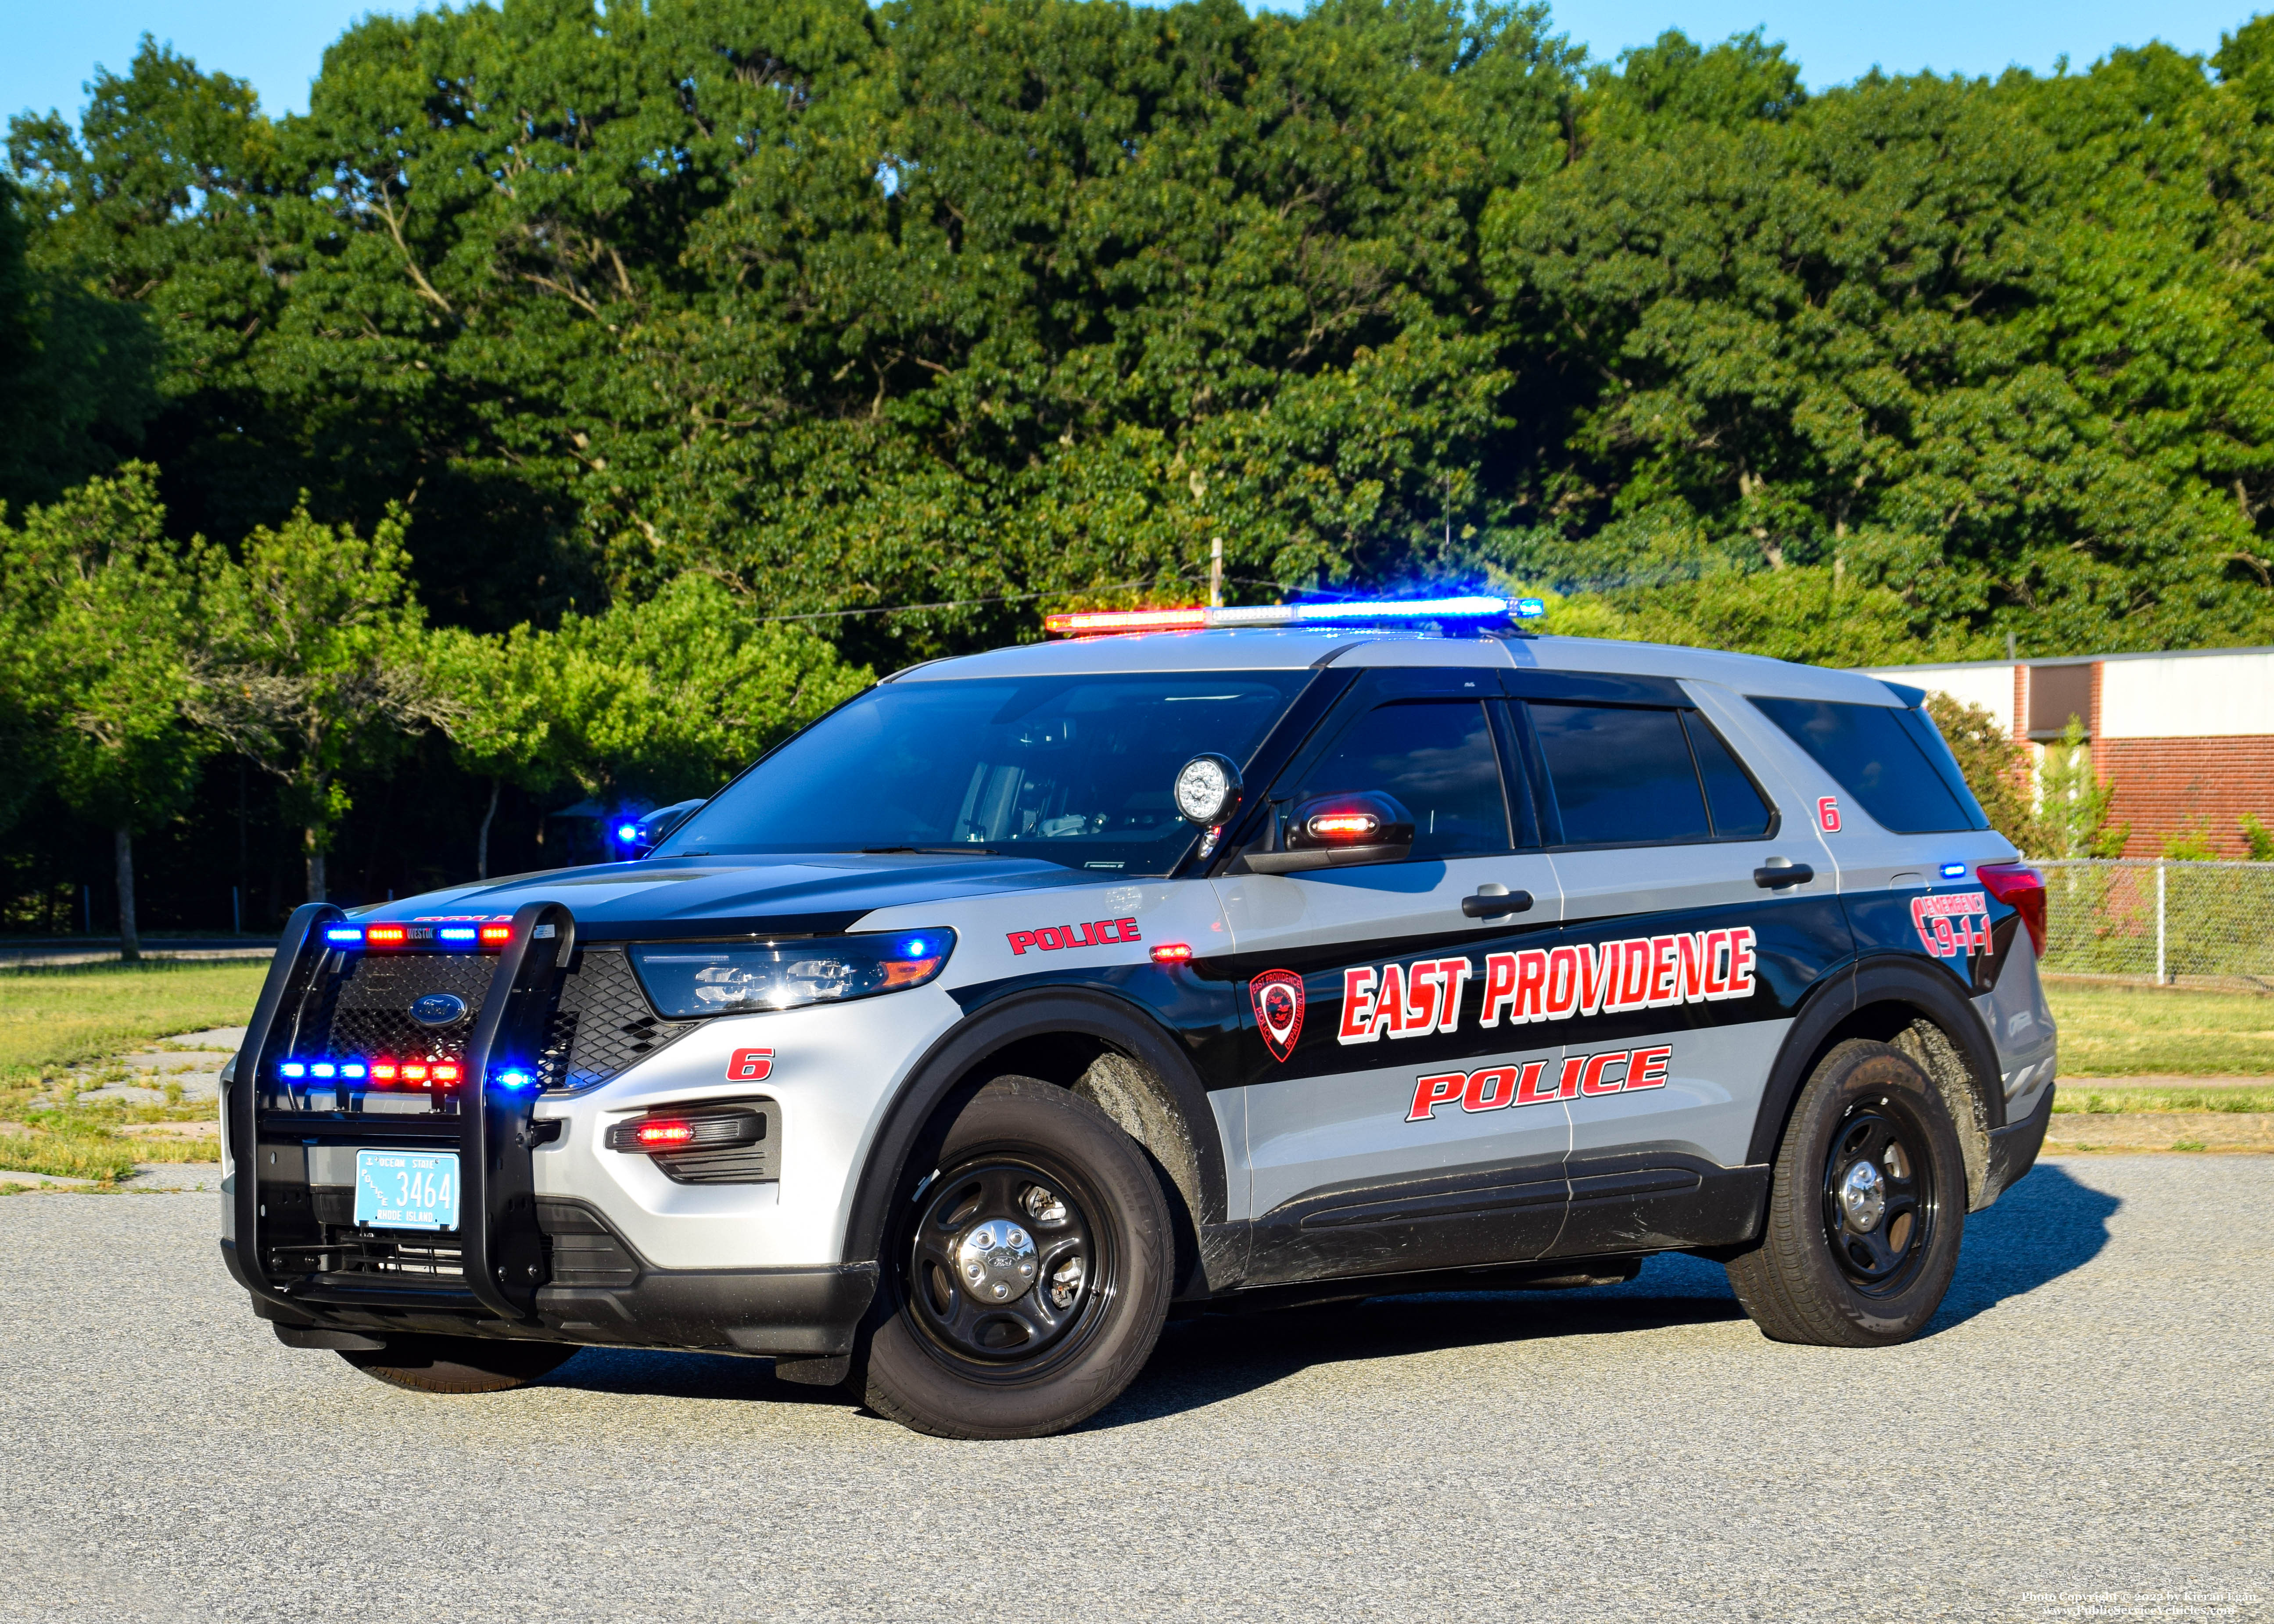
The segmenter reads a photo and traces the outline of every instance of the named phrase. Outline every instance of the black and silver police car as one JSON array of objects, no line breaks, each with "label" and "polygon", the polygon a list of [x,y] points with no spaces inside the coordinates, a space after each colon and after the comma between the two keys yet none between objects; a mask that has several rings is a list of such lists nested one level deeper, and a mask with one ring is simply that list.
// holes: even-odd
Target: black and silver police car
[{"label": "black and silver police car", "polygon": [[587,1344],[770,1356],[785,1380],[845,1386],[882,1415],[948,1437],[1035,1436],[1081,1422],[1130,1383],[1172,1312],[1434,1290],[1610,1282],[1668,1250],[1720,1259],[1752,1320],[1771,1339],[1858,1347],[1902,1342],[1927,1324],[1950,1282],[1964,1223],[2032,1165],[2054,1094],[2055,1032],[2039,987],[2043,884],[1984,818],[1916,691],[1862,675],[1688,649],[1524,635],[1496,601],[1054,617],[1066,639],[922,665],[886,680],[772,751],[632,861],[456,888],[354,914],[315,904],[295,914],[224,1089],[223,1257],[278,1338],[427,1392],[494,1391],[537,1379]]}]

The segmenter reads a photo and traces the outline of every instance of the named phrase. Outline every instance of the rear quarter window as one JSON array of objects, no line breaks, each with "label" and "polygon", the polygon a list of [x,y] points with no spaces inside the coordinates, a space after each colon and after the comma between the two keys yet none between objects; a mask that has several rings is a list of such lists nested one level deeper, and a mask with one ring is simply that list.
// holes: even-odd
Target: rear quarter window
[{"label": "rear quarter window", "polygon": [[1924,713],[1887,706],[1755,695],[1750,702],[1806,751],[1873,820],[1894,833],[1912,834],[1984,829],[1988,821],[1964,783],[1946,745]]}]

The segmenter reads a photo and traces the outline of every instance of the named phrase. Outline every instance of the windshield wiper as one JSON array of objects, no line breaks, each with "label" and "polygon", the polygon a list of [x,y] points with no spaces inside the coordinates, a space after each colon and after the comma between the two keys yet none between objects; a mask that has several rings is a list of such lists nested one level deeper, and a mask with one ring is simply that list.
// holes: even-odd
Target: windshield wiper
[{"label": "windshield wiper", "polygon": [[901,845],[859,849],[859,854],[908,854],[975,855],[998,856],[1002,854],[995,848],[974,845],[925,846]]}]

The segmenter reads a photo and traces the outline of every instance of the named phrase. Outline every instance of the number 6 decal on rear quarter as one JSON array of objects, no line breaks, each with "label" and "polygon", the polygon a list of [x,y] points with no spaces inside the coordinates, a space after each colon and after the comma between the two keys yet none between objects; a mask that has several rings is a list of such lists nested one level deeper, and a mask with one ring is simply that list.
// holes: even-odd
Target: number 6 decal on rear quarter
[{"label": "number 6 decal on rear quarter", "polygon": [[1819,799],[1817,804],[1819,826],[1826,832],[1838,832],[1841,826],[1841,817],[1836,797],[1826,796]]},{"label": "number 6 decal on rear quarter", "polygon": [[729,1081],[762,1081],[770,1075],[774,1051],[771,1049],[752,1048],[734,1050],[726,1073]]}]

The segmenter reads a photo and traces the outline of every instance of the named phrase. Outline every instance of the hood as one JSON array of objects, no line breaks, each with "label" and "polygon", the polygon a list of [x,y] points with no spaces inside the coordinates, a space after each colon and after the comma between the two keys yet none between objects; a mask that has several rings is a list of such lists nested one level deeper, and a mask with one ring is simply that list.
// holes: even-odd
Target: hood
[{"label": "hood", "polygon": [[408,921],[441,918],[504,919],[531,901],[558,901],[575,914],[580,941],[840,932],[877,908],[1094,883],[1107,876],[1030,860],[909,854],[866,856],[831,854],[758,856],[746,859],[663,858],[546,871],[437,891],[353,912],[357,921]]}]

